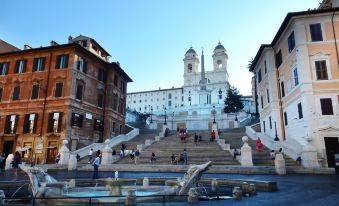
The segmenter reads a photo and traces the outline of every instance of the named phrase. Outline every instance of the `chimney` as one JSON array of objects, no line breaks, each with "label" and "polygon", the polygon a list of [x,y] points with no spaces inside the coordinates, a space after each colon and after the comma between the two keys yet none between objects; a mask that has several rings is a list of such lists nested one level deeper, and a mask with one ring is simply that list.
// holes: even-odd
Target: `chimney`
[{"label": "chimney", "polygon": [[32,47],[26,44],[24,46],[24,50],[32,49]]},{"label": "chimney", "polygon": [[51,44],[49,45],[54,46],[60,45],[58,43],[53,40],[49,43]]}]

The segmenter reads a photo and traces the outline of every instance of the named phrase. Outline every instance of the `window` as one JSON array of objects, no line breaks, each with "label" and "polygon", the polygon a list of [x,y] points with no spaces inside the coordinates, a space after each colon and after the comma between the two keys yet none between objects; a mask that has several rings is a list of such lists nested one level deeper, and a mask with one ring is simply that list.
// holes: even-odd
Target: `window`
[{"label": "window", "polygon": [[288,125],[288,120],[287,113],[286,112],[282,113],[284,114],[284,124],[287,125]]},{"label": "window", "polygon": [[118,101],[118,95],[117,94],[113,94],[113,107],[112,107],[114,111],[117,111]]},{"label": "window", "polygon": [[264,132],[266,132],[265,121],[263,121],[263,128]]},{"label": "window", "polygon": [[301,103],[298,103],[297,108],[298,106],[298,113],[299,119],[302,119],[303,118],[303,114],[302,107]]},{"label": "window", "polygon": [[103,121],[99,119],[95,119],[94,122],[94,130],[97,131],[103,131]]},{"label": "window", "polygon": [[34,113],[32,114],[26,114],[25,116],[23,129],[23,133],[36,133],[37,126],[38,114],[34,114]]},{"label": "window", "polygon": [[84,73],[87,73],[87,62],[84,58],[80,57],[79,56],[79,61],[77,63],[77,69]]},{"label": "window", "polygon": [[76,126],[80,128],[82,128],[83,124],[83,115],[78,114],[76,113],[72,113],[72,117],[71,126]]},{"label": "window", "polygon": [[15,69],[14,73],[25,73],[26,69],[26,60],[17,60],[16,63]]},{"label": "window", "polygon": [[272,128],[272,124],[271,115],[269,118],[269,124],[271,130]]},{"label": "window", "polygon": [[61,132],[62,118],[62,113],[60,112],[52,112],[50,113],[49,114],[48,131],[48,132],[59,133]]},{"label": "window", "polygon": [[3,92],[3,88],[1,86],[0,88],[0,103],[2,100]]},{"label": "window", "polygon": [[171,101],[168,101],[168,106],[171,107],[172,106]]},{"label": "window", "polygon": [[313,42],[318,41],[323,41],[322,33],[321,24],[319,23],[315,23],[317,24],[310,24],[310,29],[311,39]]},{"label": "window", "polygon": [[76,99],[78,100],[82,100],[83,96],[83,85],[78,83],[77,85],[76,94]]},{"label": "window", "polygon": [[106,77],[104,70],[103,69],[99,69],[98,72],[98,80],[102,82],[105,82],[105,75]]},{"label": "window", "polygon": [[55,92],[54,97],[62,97],[63,85],[63,83],[62,82],[58,82],[57,84],[56,82],[55,88]]},{"label": "window", "polygon": [[101,108],[103,108],[103,100],[104,98],[102,93],[98,93],[97,98],[97,106]]},{"label": "window", "polygon": [[44,71],[45,65],[45,59],[47,58],[43,57],[39,57],[41,58],[35,58],[33,64],[33,72],[40,71]]},{"label": "window", "polygon": [[320,61],[315,61],[315,65],[316,73],[317,80],[328,80],[327,68],[326,64],[326,60],[322,60]]},{"label": "window", "polygon": [[330,98],[322,98],[324,99],[320,99],[322,114],[323,115],[333,115],[334,113],[333,114],[332,99]]},{"label": "window", "polygon": [[284,97],[285,95],[285,91],[284,84],[283,80],[280,85],[281,85],[281,97]]},{"label": "window", "polygon": [[191,73],[192,71],[192,64],[188,64],[188,73]]},{"label": "window", "polygon": [[282,54],[280,49],[277,54],[276,52],[275,60],[276,62],[276,67],[279,68],[279,67],[282,63]]},{"label": "window", "polygon": [[68,61],[69,55],[58,55],[56,61],[56,69],[58,69],[67,68],[68,66]]},{"label": "window", "polygon": [[38,98],[39,90],[39,86],[41,85],[38,84],[36,84],[32,86],[32,90],[31,99],[37,99]]},{"label": "window", "polygon": [[[123,94],[124,93],[125,95],[126,91],[126,86],[125,82],[121,80],[120,83],[120,88]],[[147,94],[144,95],[147,96]]]},{"label": "window", "polygon": [[294,81],[294,86],[297,86],[299,83],[298,73],[298,69],[296,67],[293,71]]},{"label": "window", "polygon": [[264,105],[263,107],[263,97],[261,95],[260,99],[261,97],[261,107],[263,110]]},{"label": "window", "polygon": [[170,99],[172,98],[172,94],[170,92],[168,95],[169,100]]},{"label": "window", "polygon": [[0,75],[7,75],[8,74],[9,62],[1,62],[0,65]]},{"label": "window", "polygon": [[117,86],[118,86],[118,77],[115,73],[114,78],[114,85]]},{"label": "window", "polygon": [[260,83],[262,79],[261,74],[261,70],[260,68],[257,74],[258,78],[258,83]]},{"label": "window", "polygon": [[293,31],[288,38],[288,49],[289,53],[295,48],[295,44],[294,31]]},{"label": "window", "polygon": [[270,100],[269,89],[267,89],[267,101],[269,104]]},{"label": "window", "polygon": [[13,101],[18,100],[19,100],[20,94],[20,86],[16,86],[13,91],[12,99]]},{"label": "window", "polygon": [[267,72],[267,63],[265,59],[264,64],[264,71],[266,75]]},{"label": "window", "polygon": [[6,116],[5,133],[8,134],[15,134],[17,129],[17,126],[19,118],[18,115],[8,115]]}]

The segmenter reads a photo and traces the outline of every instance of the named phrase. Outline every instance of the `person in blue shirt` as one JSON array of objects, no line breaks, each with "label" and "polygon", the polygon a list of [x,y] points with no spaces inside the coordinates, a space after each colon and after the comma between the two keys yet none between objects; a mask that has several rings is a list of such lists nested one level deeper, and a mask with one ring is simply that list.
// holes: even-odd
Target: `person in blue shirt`
[{"label": "person in blue shirt", "polygon": [[101,160],[99,156],[99,154],[95,159],[92,165],[93,165],[94,169],[92,179],[98,179],[98,169],[100,164],[100,160]]}]

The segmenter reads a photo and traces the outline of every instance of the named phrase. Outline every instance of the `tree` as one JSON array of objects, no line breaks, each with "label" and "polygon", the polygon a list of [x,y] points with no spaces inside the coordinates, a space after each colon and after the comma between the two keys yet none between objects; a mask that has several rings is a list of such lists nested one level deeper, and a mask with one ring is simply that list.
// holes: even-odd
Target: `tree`
[{"label": "tree", "polygon": [[227,95],[225,99],[225,103],[224,112],[227,113],[235,113],[243,109],[244,108],[243,104],[241,100],[241,96],[243,95],[240,95],[238,90],[235,87],[231,86],[227,93]]}]

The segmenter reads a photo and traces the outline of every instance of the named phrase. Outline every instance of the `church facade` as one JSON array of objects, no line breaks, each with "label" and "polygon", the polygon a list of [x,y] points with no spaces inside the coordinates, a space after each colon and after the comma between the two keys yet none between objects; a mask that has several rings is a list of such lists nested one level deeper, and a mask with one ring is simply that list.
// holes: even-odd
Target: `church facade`
[{"label": "church facade", "polygon": [[[219,42],[215,48],[212,55],[213,61],[213,69],[205,72],[204,57],[203,51],[200,60],[196,51],[191,46],[186,53],[183,60],[184,62],[184,84],[182,87],[147,91],[135,92],[127,94],[127,108],[133,111],[148,113],[162,114],[165,109],[174,113],[185,110],[188,108],[199,107],[209,107],[214,106],[214,108],[222,107],[223,103],[230,85],[228,81],[228,74],[227,67],[228,55],[226,50],[223,45]],[[199,65],[201,69],[199,70]]]}]

